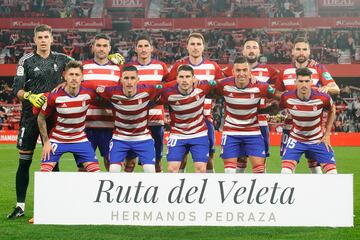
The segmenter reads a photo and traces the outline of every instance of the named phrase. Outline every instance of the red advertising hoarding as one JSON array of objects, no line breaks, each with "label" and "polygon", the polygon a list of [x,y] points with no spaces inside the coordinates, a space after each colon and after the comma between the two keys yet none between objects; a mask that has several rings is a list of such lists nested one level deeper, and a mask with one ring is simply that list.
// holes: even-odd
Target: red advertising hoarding
[{"label": "red advertising hoarding", "polygon": [[112,8],[116,9],[121,8],[146,8],[148,0],[107,0],[106,3],[106,7],[112,9]]},{"label": "red advertising hoarding", "polygon": [[359,9],[360,7],[360,0],[317,0],[317,2],[319,10],[350,10]]},{"label": "red advertising hoarding", "polygon": [[38,25],[42,24],[46,24],[50,25],[54,29],[112,29],[112,22],[111,18],[65,18],[67,19],[62,18],[58,19],[59,18],[35,18],[37,19],[31,18],[2,18],[0,22],[0,29],[34,29]]}]

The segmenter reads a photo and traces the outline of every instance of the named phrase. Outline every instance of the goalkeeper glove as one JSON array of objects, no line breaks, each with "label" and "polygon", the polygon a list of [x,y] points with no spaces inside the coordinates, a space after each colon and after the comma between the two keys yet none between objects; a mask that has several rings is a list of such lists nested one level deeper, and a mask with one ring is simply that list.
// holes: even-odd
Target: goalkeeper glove
[{"label": "goalkeeper glove", "polygon": [[125,58],[119,53],[116,53],[108,55],[108,59],[113,63],[117,65],[123,65],[125,62]]},{"label": "goalkeeper glove", "polygon": [[46,102],[46,98],[42,93],[38,94],[32,94],[31,91],[29,91],[24,93],[23,98],[27,100],[34,106],[37,108],[41,108],[44,103]]}]

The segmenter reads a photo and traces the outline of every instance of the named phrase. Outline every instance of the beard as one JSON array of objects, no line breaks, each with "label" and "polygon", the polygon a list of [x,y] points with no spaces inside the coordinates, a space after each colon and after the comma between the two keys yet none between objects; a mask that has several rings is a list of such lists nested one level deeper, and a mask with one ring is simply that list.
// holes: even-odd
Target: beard
[{"label": "beard", "polygon": [[297,61],[300,65],[301,64],[305,63],[308,59],[306,57],[300,56],[296,58],[296,63]]},{"label": "beard", "polygon": [[248,63],[252,64],[256,62],[257,62],[259,57],[257,56],[253,58],[246,57]]}]

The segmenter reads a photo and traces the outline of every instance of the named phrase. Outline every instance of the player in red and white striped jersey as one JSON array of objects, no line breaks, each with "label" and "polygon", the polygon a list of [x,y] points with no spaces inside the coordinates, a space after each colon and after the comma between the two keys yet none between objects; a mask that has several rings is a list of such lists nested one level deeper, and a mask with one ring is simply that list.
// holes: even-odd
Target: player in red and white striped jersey
[{"label": "player in red and white striped jersey", "polygon": [[[216,62],[205,59],[203,55],[204,49],[205,40],[202,34],[198,33],[191,33],[187,40],[187,49],[189,56],[183,59],[179,60],[173,65],[168,77],[166,81],[172,81],[176,79],[177,75],[177,70],[180,65],[187,64],[191,66],[194,70],[194,74],[197,80],[205,80],[209,81],[224,78],[220,67]],[[209,144],[209,159],[207,167],[207,172],[214,172],[214,166],[215,138],[212,114],[212,107],[213,99],[205,99],[204,108],[204,112],[206,124],[208,128]],[[183,164],[180,168],[182,172],[186,164]]]},{"label": "player in red and white striped jersey", "polygon": [[[282,173],[293,173],[302,154],[306,153],[310,158],[315,160],[321,164],[324,172],[329,173],[337,173],[334,153],[330,145],[330,132],[336,116],[336,108],[330,96],[326,93],[322,93],[312,88],[312,79],[313,71],[307,68],[298,68],[296,71],[296,81],[295,79],[296,90],[289,91],[283,94],[280,103],[280,108],[287,109],[293,120],[289,138],[282,157]],[[322,124],[324,110],[328,112],[328,116],[325,128],[325,133]]]},{"label": "player in red and white striped jersey", "polygon": [[[66,152],[73,153],[77,164],[82,164],[87,171],[92,172],[100,171],[98,161],[96,155],[89,142],[84,131],[85,125],[86,113],[90,104],[96,97],[95,91],[80,86],[83,77],[82,72],[83,69],[81,63],[74,61],[70,61],[66,66],[64,76],[66,83],[65,87],[56,92],[49,95],[47,99],[47,103],[44,104],[38,117],[38,123],[40,132],[44,143],[43,147],[42,156],[41,171],[51,171],[59,160],[62,154]],[[46,122],[46,117],[54,117],[54,125],[48,138]]]},{"label": "player in red and white striped jersey", "polygon": [[110,145],[109,162],[110,160],[110,172],[120,172],[125,158],[130,152],[134,152],[139,158],[145,172],[155,172],[155,157],[154,142],[148,128],[148,117],[149,103],[159,95],[161,90],[154,85],[138,85],[139,79],[137,73],[137,68],[134,66],[125,66],[122,70],[121,85],[110,87],[99,86],[96,91],[100,96],[110,101],[114,108],[115,114],[115,127]]},{"label": "player in red and white striped jersey", "polygon": [[225,104],[225,109],[221,157],[224,159],[225,173],[235,173],[237,166],[237,159],[242,156],[243,151],[248,156],[252,164],[252,172],[257,173],[265,173],[265,147],[263,138],[261,134],[257,116],[261,98],[279,98],[281,93],[276,92],[268,83],[251,83],[251,70],[246,58],[242,56],[235,60],[233,68],[233,73],[234,77],[226,78],[220,81],[217,88],[220,93],[224,96]]},{"label": "player in red and white striped jersey", "polygon": [[[166,64],[163,62],[153,59],[152,58],[153,47],[151,39],[147,36],[144,35],[137,38],[135,44],[135,50],[137,54],[137,61],[126,64],[135,66],[138,70],[139,84],[155,85],[160,84],[167,78],[168,72]],[[156,166],[156,172],[161,172],[162,170],[161,163],[163,147],[164,135],[164,109],[163,105],[156,105],[150,109],[149,112],[148,126],[155,143]],[[127,172],[132,172],[134,168],[135,164],[135,158],[132,156],[130,156],[131,160],[129,159],[127,160],[125,170]]]},{"label": "player in red and white striped jersey", "polygon": [[[261,83],[267,83],[274,87],[278,77],[279,71],[266,64],[259,63],[258,60],[260,56],[260,45],[256,39],[250,38],[245,40],[243,49],[242,53],[246,58],[251,68],[251,74],[254,81]],[[266,114],[258,114],[258,120],[264,141],[266,152],[266,157],[270,157],[269,148],[269,128]],[[246,156],[238,158],[237,173],[244,173],[247,166],[247,160]],[[232,76],[232,67],[228,67],[223,70],[225,76]],[[261,99],[261,103],[260,108],[266,107],[267,99]]]},{"label": "player in red and white striped jersey", "polygon": [[[94,58],[83,62],[84,74],[84,80],[82,85],[88,88],[95,90],[98,85],[107,86],[115,86],[119,84],[120,76],[120,68],[118,64],[115,64],[108,59],[111,48],[111,41],[110,37],[104,34],[99,34],[95,36],[92,48],[94,54]],[[109,162],[108,158],[109,150],[109,145],[112,135],[112,131],[114,127],[114,120],[111,106],[107,106],[98,102],[94,102],[88,109],[86,121],[86,133],[90,142],[95,152],[98,147],[101,155],[104,159],[104,164],[106,169],[109,170]]]},{"label": "player in red and white striped jersey", "polygon": [[211,83],[216,84],[216,82],[212,80],[208,81],[200,81],[198,85],[194,89],[194,83],[195,81],[193,68],[189,65],[181,65],[178,70],[177,79],[177,83],[174,87],[166,88],[161,95],[161,102],[169,106],[169,110],[171,121],[170,125],[171,127],[168,143],[168,153],[167,157],[168,165],[168,172],[178,172],[183,158],[190,150],[194,163],[195,173],[205,173],[209,154],[209,149],[208,130],[205,122],[205,118],[203,113],[205,97],[212,89]]},{"label": "player in red and white striped jersey", "polygon": [[[280,91],[284,91],[295,90],[296,88],[295,79],[296,81],[296,70],[299,68],[308,67],[311,72],[312,70],[312,87],[317,89],[321,92],[327,93],[335,95],[339,93],[339,88],[331,76],[326,67],[320,64],[311,65],[309,60],[310,54],[310,47],[309,43],[306,39],[302,38],[297,38],[294,43],[294,46],[292,52],[294,60],[294,63],[290,65],[284,69],[280,72],[278,80],[275,85],[276,89]],[[292,122],[291,115],[288,115],[284,122],[282,139],[281,140],[280,155],[282,156],[283,152],[288,140],[289,136],[289,132],[292,126]],[[321,169],[318,163],[307,156],[308,160],[308,164],[309,168],[312,173],[321,173]]]}]

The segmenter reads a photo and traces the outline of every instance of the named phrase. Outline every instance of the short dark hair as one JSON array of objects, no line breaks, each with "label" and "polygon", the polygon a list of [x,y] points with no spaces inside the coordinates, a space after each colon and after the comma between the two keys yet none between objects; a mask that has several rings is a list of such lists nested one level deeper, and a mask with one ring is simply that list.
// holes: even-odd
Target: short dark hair
[{"label": "short dark hair", "polygon": [[46,31],[50,33],[51,35],[52,33],[52,29],[49,25],[43,24],[39,25],[34,28],[34,35],[36,35],[36,33],[40,32],[44,32]]},{"label": "short dark hair", "polygon": [[297,37],[294,41],[294,47],[295,45],[295,44],[300,43],[305,43],[309,45],[309,41],[304,37]]},{"label": "short dark hair", "polygon": [[202,40],[203,44],[205,44],[205,40],[204,36],[200,33],[196,32],[191,32],[193,33],[190,33],[187,39],[187,45],[189,42],[190,38],[197,38]]},{"label": "short dark hair", "polygon": [[189,65],[185,64],[181,65],[180,65],[177,70],[177,74],[178,73],[181,71],[190,71],[193,76],[194,76],[194,72],[193,68]]},{"label": "short dark hair", "polygon": [[250,38],[246,38],[244,42],[244,46],[247,42],[252,41],[257,42],[260,47],[260,44],[258,40],[252,37],[248,37]]},{"label": "short dark hair", "polygon": [[102,33],[98,34],[94,37],[94,40],[102,39],[109,40],[107,41],[111,42],[111,38],[106,34]]},{"label": "short dark hair", "polygon": [[80,72],[83,72],[83,67],[81,63],[81,62],[73,60],[69,61],[65,66],[65,71],[66,71],[72,68],[78,68],[82,71]]},{"label": "short dark hair", "polygon": [[296,77],[301,76],[309,76],[311,80],[312,75],[312,71],[308,68],[299,68],[297,69],[296,70]]},{"label": "short dark hair", "polygon": [[123,67],[121,72],[123,73],[127,71],[135,71],[137,74],[138,72],[137,68],[133,65],[128,65],[130,66],[125,66]]},{"label": "short dark hair", "polygon": [[235,59],[234,64],[239,64],[248,63],[248,61],[246,57],[242,55],[239,56]]},{"label": "short dark hair", "polygon": [[146,35],[140,35],[136,38],[135,42],[135,46],[137,46],[139,41],[144,40],[148,41],[151,46],[153,45],[153,44],[150,37]]}]

